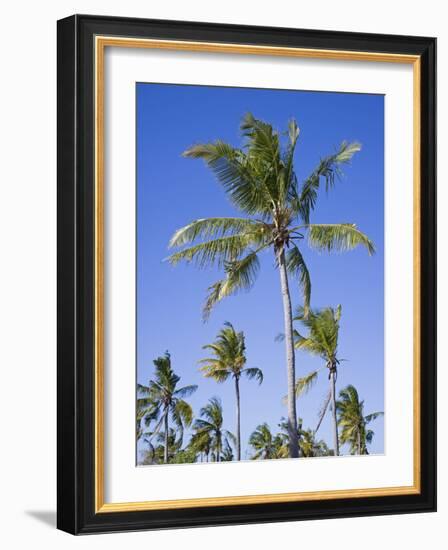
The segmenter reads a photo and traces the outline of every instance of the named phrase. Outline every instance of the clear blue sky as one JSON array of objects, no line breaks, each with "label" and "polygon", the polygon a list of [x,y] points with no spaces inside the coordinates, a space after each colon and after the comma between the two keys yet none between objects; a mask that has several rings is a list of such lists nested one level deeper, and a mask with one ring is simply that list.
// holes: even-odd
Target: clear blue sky
[{"label": "clear blue sky", "polygon": [[[181,153],[192,144],[222,139],[236,146],[242,145],[238,127],[242,116],[249,111],[284,131],[291,116],[296,119],[301,131],[295,158],[296,171],[301,181],[311,172],[322,156],[332,153],[343,140],[362,142],[363,149],[345,170],[345,176],[328,195],[321,191],[312,222],[353,222],[374,241],[378,252],[371,258],[364,249],[341,254],[320,254],[302,246],[312,279],[312,307],[343,305],[338,355],[347,360],[340,365],[337,384],[339,389],[350,383],[355,385],[365,402],[365,413],[383,410],[384,396],[383,322],[384,166],[384,97],[375,95],[191,86],[138,83],[137,90],[137,376],[139,383],[147,384],[153,373],[153,359],[169,349],[175,371],[182,377],[181,384],[198,384],[200,389],[190,398],[195,414],[215,394],[223,400],[225,427],[234,432],[235,416],[234,385],[229,381],[220,385],[198,373],[198,360],[206,355],[201,346],[212,341],[226,320],[246,334],[247,365],[262,368],[265,378],[261,387],[254,381],[242,381],[242,458],[249,458],[248,437],[259,423],[268,422],[274,432],[286,409],[281,400],[286,391],[285,344],[275,342],[275,336],[283,330],[282,306],[278,276],[271,253],[262,254],[260,276],[251,291],[226,299],[216,307],[207,323],[203,323],[201,313],[207,287],[222,276],[214,269],[199,270],[192,265],[171,266],[162,260],[169,255],[167,244],[174,231],[197,218],[239,215],[202,161],[182,158]],[[318,412],[327,390],[328,379],[325,372],[309,394],[298,399],[298,412],[306,427],[315,428]],[[320,360],[298,352],[296,360],[297,377],[302,376],[320,365]],[[370,452],[383,453],[383,419],[378,419],[371,425],[376,434]],[[328,414],[317,434],[331,445],[330,418]],[[301,304],[300,288],[291,281],[293,306]]]}]

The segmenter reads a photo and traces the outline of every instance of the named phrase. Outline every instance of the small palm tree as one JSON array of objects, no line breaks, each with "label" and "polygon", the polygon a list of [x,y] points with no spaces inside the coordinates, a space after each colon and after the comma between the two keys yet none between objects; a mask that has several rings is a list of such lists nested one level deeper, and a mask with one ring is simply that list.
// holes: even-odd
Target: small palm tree
[{"label": "small palm tree", "polygon": [[[339,326],[342,310],[340,305],[335,309],[328,307],[318,310],[310,310],[305,314],[303,308],[299,308],[295,320],[300,321],[308,330],[308,336],[302,336],[296,329],[294,332],[295,348],[303,350],[320,357],[325,361],[325,367],[328,371],[328,376],[330,383],[330,389],[329,396],[319,422],[319,426],[329,404],[331,404],[333,424],[334,455],[339,456],[338,424],[336,410],[336,390],[337,368],[340,363],[338,356],[338,346]],[[295,391],[297,397],[306,391],[314,384],[321,368],[297,380]]]},{"label": "small palm tree", "polygon": [[228,444],[225,444],[224,448],[221,454],[221,461],[224,462],[230,462],[234,460],[234,457],[233,450],[230,444],[226,443]]},{"label": "small palm tree", "polygon": [[229,377],[233,378],[235,386],[236,404],[236,422],[237,460],[241,460],[241,431],[240,424],[241,420],[240,399],[240,379],[243,375],[250,379],[256,378],[261,385],[263,378],[262,371],[258,368],[246,368],[245,339],[243,332],[236,332],[231,323],[226,322],[224,327],[219,333],[214,343],[203,346],[203,349],[211,350],[213,356],[199,361],[202,365],[201,370],[205,377],[212,378],[219,383],[225,382]]},{"label": "small palm tree", "polygon": [[249,443],[255,451],[251,458],[254,460],[263,459],[274,459],[283,457],[282,449],[283,441],[279,435],[273,435],[268,424],[264,423],[256,427],[258,428],[250,435]]},{"label": "small palm tree", "polygon": [[[173,428],[169,428],[167,438],[165,433],[160,431],[156,434],[149,432],[144,434],[144,442],[148,444],[148,449],[146,457],[146,464],[153,464],[151,463],[159,464],[164,462],[168,463],[172,462],[177,453],[179,452],[182,446],[182,440],[178,437],[178,433]],[[153,445],[155,441],[157,445]],[[165,460],[165,456],[167,456],[167,460]],[[166,448],[169,451],[166,453]]]},{"label": "small palm tree", "polygon": [[214,397],[209,400],[209,403],[200,410],[200,417],[195,420],[193,427],[197,434],[198,440],[202,434],[206,434],[210,437],[211,445],[211,449],[217,462],[221,462],[221,455],[224,449],[230,442],[235,443],[235,436],[229,431],[223,428],[223,410],[220,398]]},{"label": "small palm tree", "polygon": [[373,430],[366,428],[369,423],[384,414],[382,411],[364,415],[364,401],[360,401],[356,388],[352,385],[349,385],[339,392],[339,399],[336,403],[336,409],[339,417],[338,424],[341,429],[340,436],[340,440],[341,444],[349,443],[350,447],[350,454],[368,454],[367,445],[371,443],[374,435]]},{"label": "small palm tree", "polygon": [[[301,454],[304,457],[309,457],[328,456],[332,454],[324,440],[316,440],[315,431],[308,429],[303,429],[303,422],[301,418],[297,419],[299,445]],[[283,418],[279,424],[280,431],[278,435],[282,443],[279,452],[279,457],[286,457],[289,441],[288,422]]]},{"label": "small palm tree", "polygon": [[307,457],[315,457],[328,456],[332,454],[328,447],[324,440],[317,440],[315,436],[315,431],[308,429],[300,429],[300,437],[299,444],[302,452],[302,456]]},{"label": "small palm tree", "polygon": [[148,386],[138,385],[137,390],[138,394],[137,405],[138,415],[148,427],[152,421],[156,424],[148,439],[149,443],[162,429],[165,437],[164,448],[164,463],[168,463],[169,453],[169,420],[173,422],[180,433],[180,441],[182,441],[183,429],[191,425],[193,414],[192,407],[183,399],[194,393],[197,389],[197,385],[190,385],[178,388],[180,377],[175,374],[171,366],[171,355],[166,351],[165,355],[154,360],[155,370],[154,378],[150,380]]},{"label": "small palm tree", "polygon": [[169,257],[173,266],[182,261],[195,262],[200,268],[216,265],[224,270],[224,278],[211,286],[204,307],[204,317],[208,316],[215,304],[224,298],[252,286],[260,269],[259,256],[262,251],[272,250],[279,273],[283,306],[288,388],[288,416],[290,439],[290,457],[298,457],[297,421],[295,392],[295,355],[293,339],[292,309],[288,275],[297,280],[303,291],[304,308],[308,309],[311,289],[311,279],[301,251],[301,244],[306,234],[309,246],[318,250],[333,251],[350,250],[359,245],[365,246],[371,254],[374,250],[372,242],[351,223],[310,224],[310,215],[315,206],[321,181],[325,180],[327,191],[341,174],[341,166],[350,162],[353,155],[360,150],[360,144],[343,142],[336,152],[321,159],[314,171],[300,184],[294,170],[294,158],[299,129],[295,120],[291,120],[285,133],[276,132],[271,125],[248,114],[242,119],[241,130],[245,143],[243,148],[236,148],[220,140],[210,143],[196,145],[185,151],[183,156],[203,159],[223,186],[231,201],[245,217],[223,217],[199,219],[176,231],[170,241],[170,247],[183,248]]},{"label": "small palm tree", "polygon": [[198,454],[200,455],[200,461],[203,462],[205,457],[205,462],[209,462],[210,453],[211,453],[212,440],[209,432],[197,430],[191,437],[189,446]]}]

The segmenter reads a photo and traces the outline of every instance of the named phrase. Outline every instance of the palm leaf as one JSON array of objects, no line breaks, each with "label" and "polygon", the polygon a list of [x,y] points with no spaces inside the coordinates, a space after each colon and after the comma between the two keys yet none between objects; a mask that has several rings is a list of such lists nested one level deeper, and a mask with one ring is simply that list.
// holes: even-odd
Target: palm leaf
[{"label": "palm leaf", "polygon": [[291,249],[289,249],[286,255],[286,267],[289,273],[298,278],[303,293],[304,307],[304,316],[307,316],[309,309],[311,290],[311,278],[303,257],[298,247],[294,245]]},{"label": "palm leaf", "polygon": [[203,310],[204,319],[208,318],[214,305],[220,301],[225,297],[232,295],[240,291],[249,289],[254,283],[259,270],[260,266],[256,251],[248,254],[245,258],[231,262],[225,263],[226,278],[221,280],[209,287],[209,292]]},{"label": "palm leaf", "polygon": [[302,336],[296,331],[294,331],[294,346],[296,349],[300,349],[308,352],[312,354],[321,356],[325,353],[325,349],[322,344],[318,341],[312,338],[307,338]]},{"label": "palm leaf", "polygon": [[307,393],[315,383],[317,381],[318,373],[320,371],[313,371],[305,376],[300,378],[296,381],[295,390],[296,397]]},{"label": "palm leaf", "polygon": [[263,374],[261,370],[261,369],[254,367],[252,368],[247,368],[243,371],[247,378],[251,380],[255,378],[258,382],[260,385],[263,381]]},{"label": "palm leaf", "polygon": [[251,242],[250,234],[242,233],[222,237],[195,245],[184,249],[171,255],[166,259],[173,265],[177,265],[180,261],[193,262],[200,268],[204,268],[216,264],[220,267],[227,261],[235,260],[241,255]]},{"label": "palm leaf", "polygon": [[174,396],[179,397],[181,398],[190,396],[194,393],[195,393],[199,386],[195,385],[189,385],[181,388],[180,388],[173,393]]},{"label": "palm leaf", "polygon": [[380,411],[377,412],[373,413],[372,413],[364,417],[365,422],[368,423],[369,423],[377,418],[381,416],[384,416],[384,412]]},{"label": "palm leaf", "polygon": [[172,410],[172,415],[175,422],[181,430],[185,426],[190,426],[193,418],[193,411],[191,405],[185,401],[179,398],[176,402]]},{"label": "palm leaf", "polygon": [[369,255],[374,254],[375,250],[374,245],[370,239],[363,233],[357,229],[355,224],[341,223],[343,224],[310,224],[305,226],[308,230],[308,241],[310,246],[318,250],[331,252],[332,251],[342,251],[351,250],[357,246],[361,245],[367,248]]},{"label": "palm leaf", "polygon": [[234,235],[242,232],[254,230],[262,224],[247,218],[219,217],[221,218],[213,218],[199,219],[192,222],[186,226],[177,230],[172,237],[169,243],[169,247],[179,247],[194,241],[199,237],[203,239],[213,237]]},{"label": "palm leaf", "polygon": [[270,199],[265,186],[260,185],[256,178],[251,165],[246,155],[240,150],[222,141],[218,140],[213,143],[195,145],[183,153],[183,156],[191,158],[202,158],[214,173],[217,179],[223,186],[233,203],[239,208],[245,212],[251,214],[266,211],[270,203]]},{"label": "palm leaf", "polygon": [[206,378],[213,378],[216,382],[221,383],[225,382],[231,374],[230,370],[224,368],[219,365],[213,365],[209,359],[200,361],[206,364],[200,368],[200,370]]},{"label": "palm leaf", "polygon": [[301,192],[296,204],[296,209],[305,223],[309,223],[310,212],[314,209],[317,198],[317,193],[320,186],[321,178],[325,179],[326,191],[334,185],[336,178],[342,177],[341,165],[349,163],[354,154],[361,149],[361,145],[357,142],[349,143],[343,141],[338,151],[332,155],[322,158],[316,168],[303,184]]}]

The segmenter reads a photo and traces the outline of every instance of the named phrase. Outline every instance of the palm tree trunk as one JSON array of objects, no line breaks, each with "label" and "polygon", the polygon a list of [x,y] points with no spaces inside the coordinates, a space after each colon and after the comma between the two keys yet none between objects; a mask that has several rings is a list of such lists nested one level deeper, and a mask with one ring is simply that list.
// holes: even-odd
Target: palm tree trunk
[{"label": "palm tree trunk", "polygon": [[165,435],[164,457],[164,463],[167,464],[168,462],[168,445],[169,441],[168,426],[168,410],[165,415],[164,423]]},{"label": "palm tree trunk", "polygon": [[220,462],[220,443],[218,440],[217,444],[216,455],[216,462]]},{"label": "palm tree trunk", "polygon": [[293,338],[293,333],[292,310],[286,266],[284,248],[278,254],[278,261],[280,276],[281,288],[283,303],[286,352],[287,366],[287,395],[288,417],[289,452],[290,458],[297,458],[299,454],[297,427],[297,420],[295,390],[295,354]]},{"label": "palm tree trunk", "polygon": [[361,443],[361,431],[359,427],[358,428],[357,438],[358,448],[358,454],[360,455],[362,454]]},{"label": "palm tree trunk", "polygon": [[336,401],[336,372],[333,368],[330,371],[330,384],[331,400],[333,423],[333,432],[334,448],[334,452],[335,456],[339,456],[339,451],[338,428],[337,422]]},{"label": "palm tree trunk", "polygon": [[239,381],[239,377],[235,375],[235,380],[236,402],[236,419],[237,417],[236,426],[237,448],[237,460],[240,461],[241,459],[241,442],[240,419],[240,396]]}]

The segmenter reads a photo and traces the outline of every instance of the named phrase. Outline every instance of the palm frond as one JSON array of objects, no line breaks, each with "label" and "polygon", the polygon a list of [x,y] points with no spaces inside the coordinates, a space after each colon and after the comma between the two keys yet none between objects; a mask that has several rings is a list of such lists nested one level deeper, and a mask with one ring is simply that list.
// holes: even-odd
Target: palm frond
[{"label": "palm frond", "polygon": [[166,259],[174,266],[183,261],[189,263],[194,262],[197,267],[203,268],[215,265],[219,267],[225,264],[225,262],[234,260],[242,254],[251,243],[251,238],[250,234],[242,233],[222,237],[197,244],[174,253]]},{"label": "palm frond", "polygon": [[207,360],[200,361],[205,363],[200,369],[200,370],[206,378],[213,378],[216,382],[221,383],[225,382],[229,377],[231,375],[231,371],[219,365],[215,365]]},{"label": "palm frond", "polygon": [[260,385],[263,381],[263,374],[261,370],[261,369],[254,367],[252,368],[248,368],[244,369],[243,373],[246,375],[249,380],[251,380],[255,378],[258,382]]},{"label": "palm frond", "polygon": [[317,380],[319,370],[317,370],[310,373],[303,377],[299,378],[296,382],[295,391],[296,397],[305,394],[310,390]]},{"label": "palm frond", "polygon": [[351,250],[360,245],[364,246],[368,251],[369,255],[374,254],[375,250],[374,244],[365,234],[358,230],[355,224],[341,223],[343,224],[309,224],[305,226],[308,230],[308,242],[311,247],[321,251],[342,251]]},{"label": "palm frond", "polygon": [[249,289],[254,283],[260,267],[257,252],[255,251],[250,253],[242,259],[230,262],[226,262],[225,266],[226,278],[221,280],[209,287],[209,293],[203,308],[203,312],[204,320],[208,318],[214,306],[225,297],[235,294],[240,291]]},{"label": "palm frond", "polygon": [[369,423],[377,418],[381,416],[384,416],[384,412],[383,411],[379,411],[366,415],[364,418],[365,422],[368,423]]},{"label": "palm frond", "polygon": [[214,173],[217,179],[221,184],[234,204],[246,213],[253,214],[266,211],[269,207],[271,199],[268,194],[266,187],[260,184],[253,172],[253,168],[246,154],[242,151],[218,139],[215,143],[199,144],[192,147],[184,152],[183,156],[191,158],[202,158]]},{"label": "palm frond", "polygon": [[[250,153],[253,157],[263,161],[263,167],[273,170],[277,175],[280,167],[280,142],[278,133],[274,131],[271,125],[267,123],[255,118],[251,113],[247,113],[244,117],[240,126],[244,136],[248,138],[248,145]],[[277,197],[271,194],[273,189],[269,188],[271,198],[275,200]]]},{"label": "palm frond", "polygon": [[232,443],[235,446],[237,442],[237,438],[236,437],[233,433],[228,430],[223,430],[223,433],[226,439]]},{"label": "palm frond", "polygon": [[286,267],[289,273],[291,273],[294,277],[298,278],[303,293],[304,309],[304,315],[308,315],[311,292],[311,280],[309,272],[303,257],[299,249],[295,244],[293,247],[287,251],[286,258]]},{"label": "palm frond", "polygon": [[214,218],[198,219],[183,227],[177,230],[172,237],[169,243],[169,248],[183,246],[194,241],[199,238],[206,239],[206,238],[228,236],[238,234],[242,232],[250,232],[256,229],[260,229],[261,224],[254,220],[247,218],[224,217]]},{"label": "palm frond", "polygon": [[180,388],[173,393],[173,395],[177,397],[182,398],[190,396],[197,391],[198,387],[197,385],[190,385]]},{"label": "palm frond", "polygon": [[354,154],[361,149],[361,145],[357,142],[349,143],[343,141],[338,151],[332,155],[322,158],[316,168],[304,182],[300,195],[296,203],[296,210],[305,223],[309,223],[310,213],[314,209],[317,198],[317,193],[320,186],[321,178],[325,179],[325,184],[327,192],[334,184],[336,179],[342,176],[341,165],[349,163]]},{"label": "palm frond", "polygon": [[168,415],[168,410],[165,410],[159,421],[154,428],[149,438],[144,440],[148,443],[151,443],[152,439],[159,433],[165,419],[166,415]]},{"label": "palm frond", "polygon": [[174,407],[172,412],[175,422],[180,426],[190,426],[193,418],[193,411],[191,405],[182,399],[178,399]]},{"label": "palm frond", "polygon": [[320,356],[325,353],[325,349],[323,345],[318,341],[312,338],[307,338],[302,336],[296,331],[294,331],[295,335],[294,342],[294,347],[301,350],[306,351],[311,354]]},{"label": "palm frond", "polygon": [[142,396],[147,396],[149,393],[149,389],[148,387],[138,383],[137,386],[137,393]]}]

